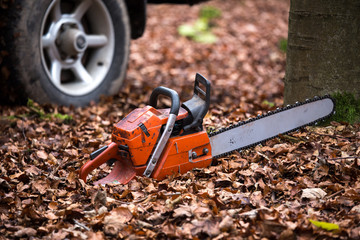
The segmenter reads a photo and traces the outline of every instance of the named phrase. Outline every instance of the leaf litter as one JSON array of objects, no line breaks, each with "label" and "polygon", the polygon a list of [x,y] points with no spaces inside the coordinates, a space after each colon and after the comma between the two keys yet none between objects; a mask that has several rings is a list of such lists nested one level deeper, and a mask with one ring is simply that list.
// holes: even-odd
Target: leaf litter
[{"label": "leaf litter", "polygon": [[[138,176],[127,185],[111,184],[104,186],[91,186],[78,178],[79,169],[89,158],[91,152],[109,143],[113,124],[135,108],[146,105],[153,88],[162,85],[178,90],[183,101],[191,97],[195,72],[199,72],[211,80],[213,89],[210,110],[204,121],[205,127],[210,130],[226,126],[281,106],[285,63],[285,55],[278,47],[278,43],[287,36],[288,1],[215,0],[204,4],[194,6],[150,5],[148,11],[148,24],[145,36],[132,42],[129,68],[126,82],[119,96],[103,98],[100,103],[80,108],[35,104],[15,107],[1,106],[0,134],[0,234],[0,239],[24,238],[37,239],[178,239],[242,239],[358,239],[360,234],[360,157],[360,125],[333,122],[326,127],[307,127],[289,135],[280,136],[256,147],[215,160],[209,168],[192,170],[185,174],[170,176],[161,182]],[[211,45],[197,43],[178,35],[177,28],[182,24],[195,21],[202,5],[211,5],[221,10],[222,16],[214,20],[213,30],[219,40]],[[92,172],[91,178],[105,175],[110,171],[107,166]],[[61,119],[55,116],[70,116]]]}]

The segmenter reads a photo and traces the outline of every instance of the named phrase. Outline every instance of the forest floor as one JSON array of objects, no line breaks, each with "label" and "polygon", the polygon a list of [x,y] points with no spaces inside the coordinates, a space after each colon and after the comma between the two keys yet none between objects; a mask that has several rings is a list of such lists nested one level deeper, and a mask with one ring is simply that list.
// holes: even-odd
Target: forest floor
[{"label": "forest floor", "polygon": [[[90,158],[90,153],[102,146],[110,143],[112,124],[120,120],[135,108],[145,106],[153,89],[161,85],[177,90],[183,102],[192,96],[195,73],[199,72],[212,82],[211,106],[204,122],[206,128],[218,129],[282,106],[286,55],[279,47],[282,40],[287,38],[288,0],[216,0],[194,6],[170,5],[151,5],[148,10],[148,20],[145,35],[139,39],[132,41],[129,67],[124,87],[118,96],[103,98],[100,103],[92,103],[89,107],[79,108],[31,103],[26,106],[0,106],[0,239],[112,239],[124,238],[129,239],[293,239],[360,239],[360,125],[332,122],[326,126],[307,127],[289,135],[284,135],[252,148],[218,159],[208,168],[192,170],[182,175],[174,175],[160,181],[144,177],[137,177],[125,185],[113,184],[102,186],[91,186],[91,181],[109,171],[108,166],[92,172],[90,184],[79,180],[79,169]],[[212,21],[212,30],[219,40],[213,44],[198,43],[177,33],[177,28],[182,24],[196,22],[201,7],[211,5],[221,10],[222,15]]]}]

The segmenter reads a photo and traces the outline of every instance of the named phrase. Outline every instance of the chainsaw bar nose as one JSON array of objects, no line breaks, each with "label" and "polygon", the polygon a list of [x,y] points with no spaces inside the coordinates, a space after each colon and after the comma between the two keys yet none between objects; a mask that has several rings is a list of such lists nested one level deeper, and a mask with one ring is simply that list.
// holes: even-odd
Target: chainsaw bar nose
[{"label": "chainsaw bar nose", "polygon": [[96,168],[105,163],[111,159],[116,159],[115,165],[110,173],[104,178],[94,182],[94,186],[95,185],[110,183],[117,183],[126,184],[135,177],[136,173],[131,160],[130,160],[119,155],[119,151],[118,147],[116,143],[112,142],[107,146],[108,147],[92,160],[87,162],[80,170],[80,178],[86,182],[87,175]]}]

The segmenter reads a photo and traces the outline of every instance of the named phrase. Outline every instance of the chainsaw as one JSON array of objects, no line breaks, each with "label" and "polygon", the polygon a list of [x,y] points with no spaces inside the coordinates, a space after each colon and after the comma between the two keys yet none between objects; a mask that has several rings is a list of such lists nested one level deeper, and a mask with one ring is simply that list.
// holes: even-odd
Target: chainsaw
[{"label": "chainsaw", "polygon": [[[273,111],[249,120],[235,124],[219,130],[207,133],[203,126],[203,119],[208,111],[210,103],[210,82],[200,74],[196,74],[193,95],[191,99],[181,104],[177,92],[171,89],[162,86],[154,89],[150,97],[149,105],[144,107],[135,109],[123,119],[114,125],[112,136],[112,142],[90,154],[90,160],[83,165],[80,170],[80,178],[86,182],[89,173],[104,163],[114,163],[112,170],[106,177],[94,182],[94,185],[110,183],[117,183],[126,184],[137,175],[141,175],[159,180],[163,180],[166,176],[176,173],[182,174],[192,169],[208,167],[214,158],[219,158],[238,151],[260,144],[281,134],[285,134],[305,126],[313,124],[331,115],[334,111],[335,104],[330,96],[318,97]],[[157,104],[161,95],[171,100],[171,107],[166,109],[157,109]]]}]

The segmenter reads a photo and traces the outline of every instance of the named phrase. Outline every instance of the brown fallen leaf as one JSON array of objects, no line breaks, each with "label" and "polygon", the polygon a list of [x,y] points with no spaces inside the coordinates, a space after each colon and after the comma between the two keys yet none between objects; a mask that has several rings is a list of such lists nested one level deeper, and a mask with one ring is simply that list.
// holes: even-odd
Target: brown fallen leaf
[{"label": "brown fallen leaf", "polygon": [[49,185],[47,181],[45,180],[37,180],[32,182],[32,187],[31,185],[33,192],[38,192],[42,195],[46,193],[47,189],[49,189]]},{"label": "brown fallen leaf", "polygon": [[30,165],[30,167],[29,165],[25,171],[27,173],[31,176],[38,176],[41,172],[41,170],[35,166],[34,165]]},{"label": "brown fallen leaf", "polygon": [[227,232],[231,230],[234,226],[234,219],[231,217],[227,215],[221,220],[220,224],[219,222],[219,227],[222,232]]},{"label": "brown fallen leaf", "polygon": [[328,194],[320,188],[306,188],[308,189],[303,189],[302,192],[301,199],[306,198],[312,200],[321,199],[323,198]]},{"label": "brown fallen leaf", "polygon": [[279,240],[295,240],[296,238],[296,236],[294,232],[292,232],[294,231],[288,228],[281,232],[280,237],[279,235]]},{"label": "brown fallen leaf", "polygon": [[179,206],[178,208],[174,209],[173,217],[176,218],[191,217],[193,215],[192,210],[193,209],[189,206]]},{"label": "brown fallen leaf", "polygon": [[9,191],[11,189],[11,185],[4,179],[0,178],[0,188],[6,191]]},{"label": "brown fallen leaf", "polygon": [[[116,96],[103,98],[98,102],[80,108],[34,103],[34,107],[0,104],[0,229],[2,239],[120,239],[288,239],[360,239],[358,210],[360,182],[359,176],[360,154],[360,124],[348,124],[332,122],[329,126],[306,127],[297,132],[275,138],[255,147],[243,150],[213,161],[211,167],[193,170],[185,174],[176,174],[162,181],[138,176],[128,184],[111,184],[104,187],[96,187],[79,179],[79,169],[89,159],[92,152],[110,143],[113,126],[135,108],[147,105],[153,89],[161,85],[176,90],[183,102],[193,97],[194,73],[199,72],[211,81],[212,88],[210,109],[203,122],[206,131],[215,131],[283,105],[283,97],[286,54],[281,52],[278,47],[280,40],[286,43],[290,1],[286,0],[213,0],[189,7],[185,4],[169,5],[163,4],[147,5],[148,16],[145,33],[141,38],[132,41],[127,75],[121,90]],[[185,23],[196,21],[203,6],[211,6],[220,10],[222,16],[211,21],[211,29],[218,38],[218,43],[211,45],[199,44],[178,35],[177,27]],[[341,229],[339,233],[327,232],[311,226],[307,220],[314,216],[320,221],[338,223]],[[303,188],[320,188],[328,194],[321,200],[321,195],[310,195],[316,199],[301,198]],[[89,180],[103,177],[109,172],[110,166],[96,168],[89,176]],[[6,11],[0,12],[0,27],[7,27],[3,20],[11,10],[10,5],[20,1],[1,1],[1,4],[9,6]],[[41,118],[36,111],[53,116],[59,114],[72,116],[71,123],[55,118]],[[3,49],[0,53],[0,64],[6,63],[8,55]],[[26,228],[35,229],[37,234],[27,233],[19,231]],[[159,103],[170,104],[169,99]],[[10,80],[12,75],[4,74]],[[11,12],[14,17],[18,12]]]},{"label": "brown fallen leaf", "polygon": [[86,233],[88,238],[86,239],[91,240],[102,240],[106,239],[104,235],[104,233],[103,233],[99,231],[100,232],[90,232]]},{"label": "brown fallen leaf", "polygon": [[49,208],[49,209],[53,210],[57,210],[58,208],[58,203],[56,202],[50,202],[48,206]]},{"label": "brown fallen leaf", "polygon": [[358,206],[354,206],[350,211],[351,213],[360,214],[360,205],[356,205]]},{"label": "brown fallen leaf", "polygon": [[31,228],[27,227],[29,228],[23,228],[19,230],[14,233],[14,236],[20,238],[25,237],[30,238],[36,236],[37,232],[35,229]]},{"label": "brown fallen leaf", "polygon": [[132,219],[133,215],[128,208],[123,207],[119,207],[114,209],[104,217],[103,223],[104,225],[104,232],[111,235],[115,236],[125,225],[125,223],[126,223]]},{"label": "brown fallen leaf", "polygon": [[37,157],[43,160],[46,160],[48,158],[48,154],[43,150],[38,151],[36,153]]},{"label": "brown fallen leaf", "polygon": [[99,205],[97,204],[103,205],[105,206],[107,202],[107,196],[106,192],[100,189],[98,189],[91,197],[91,203],[95,205]]},{"label": "brown fallen leaf", "polygon": [[207,219],[202,221],[200,219],[200,221],[196,219],[190,222],[193,224],[193,229],[192,227],[191,232],[192,236],[197,236],[200,238],[209,237],[213,238],[219,235],[220,233],[219,223],[215,221]]},{"label": "brown fallen leaf", "polygon": [[56,240],[62,240],[66,238],[69,234],[69,232],[62,229],[59,229],[61,230],[52,233],[51,235],[51,239]]}]

